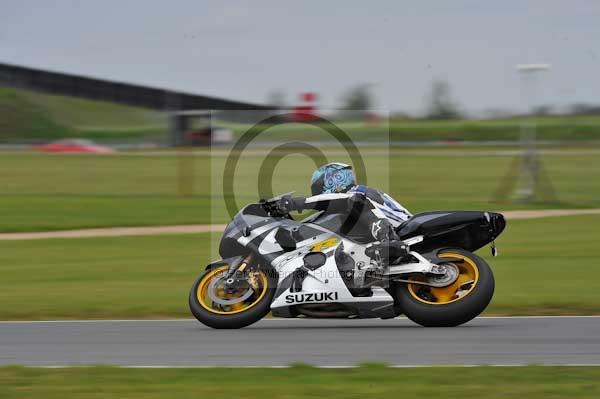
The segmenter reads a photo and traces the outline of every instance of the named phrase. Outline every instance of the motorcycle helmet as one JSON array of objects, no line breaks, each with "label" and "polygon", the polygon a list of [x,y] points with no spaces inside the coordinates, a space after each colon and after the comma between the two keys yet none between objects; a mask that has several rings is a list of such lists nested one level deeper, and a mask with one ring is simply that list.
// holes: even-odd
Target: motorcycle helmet
[{"label": "motorcycle helmet", "polygon": [[351,188],[356,185],[356,179],[351,165],[335,162],[331,162],[318,168],[313,174],[311,180],[311,189],[312,195],[316,195],[328,193],[342,193],[346,192]]}]

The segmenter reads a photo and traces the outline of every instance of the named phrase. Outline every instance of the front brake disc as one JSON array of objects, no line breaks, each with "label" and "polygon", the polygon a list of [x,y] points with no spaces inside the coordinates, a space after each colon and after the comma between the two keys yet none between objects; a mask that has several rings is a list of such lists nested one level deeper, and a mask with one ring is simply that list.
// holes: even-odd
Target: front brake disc
[{"label": "front brake disc", "polygon": [[220,281],[221,283],[223,279],[213,279],[210,283],[208,287],[208,294],[211,300],[215,303],[222,305],[231,305],[242,302],[249,298],[255,291],[249,286],[246,291],[240,296],[228,299],[229,298],[224,298],[218,295],[217,285]]}]

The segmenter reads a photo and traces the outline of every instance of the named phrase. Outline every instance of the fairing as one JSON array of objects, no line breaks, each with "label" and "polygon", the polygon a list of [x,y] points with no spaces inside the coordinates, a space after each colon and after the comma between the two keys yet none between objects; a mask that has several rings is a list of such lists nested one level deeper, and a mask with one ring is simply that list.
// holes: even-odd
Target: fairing
[{"label": "fairing", "polygon": [[418,251],[448,247],[457,247],[472,251],[479,249],[496,238],[504,230],[506,223],[503,216],[499,213],[474,211],[437,211],[417,214],[397,228],[397,232],[401,239],[405,239],[416,236],[423,235],[425,240],[413,248]]}]

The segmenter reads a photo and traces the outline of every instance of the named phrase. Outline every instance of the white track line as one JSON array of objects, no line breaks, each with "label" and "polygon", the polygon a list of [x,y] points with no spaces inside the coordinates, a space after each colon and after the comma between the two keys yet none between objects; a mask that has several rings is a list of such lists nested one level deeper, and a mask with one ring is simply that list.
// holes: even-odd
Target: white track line
[{"label": "white track line", "polygon": [[[183,321],[188,322],[196,321],[195,319],[189,318],[181,318],[177,319],[93,319],[87,320],[83,319],[75,320],[10,320],[0,321],[0,324],[12,324],[47,323],[119,323],[123,322],[127,323],[140,322],[179,322]],[[573,318],[600,318],[600,315],[566,315],[562,316],[558,315],[534,315],[530,316],[480,316],[473,320],[482,319],[555,319],[562,318],[566,319]],[[259,322],[276,322],[291,321],[300,322],[308,320],[319,320],[317,319],[295,318],[265,318]],[[397,317],[396,320],[409,320],[405,317]],[[354,319],[355,321],[359,319]]]},{"label": "white track line", "polygon": [[[384,362],[383,367],[388,368],[462,368],[489,367],[527,367],[531,366],[540,367],[600,367],[600,363],[578,363],[556,364],[524,364],[520,363],[516,364],[457,364],[419,365],[385,364]],[[110,367],[128,369],[211,369],[215,368],[240,369],[289,369],[295,367],[292,365],[268,365],[264,366],[256,365],[227,366],[217,365],[213,366],[205,365],[107,365]],[[95,368],[99,365],[26,365],[22,367],[31,368],[61,369],[68,368]],[[322,369],[350,369],[361,368],[361,365],[312,365],[308,364],[308,367]]]}]

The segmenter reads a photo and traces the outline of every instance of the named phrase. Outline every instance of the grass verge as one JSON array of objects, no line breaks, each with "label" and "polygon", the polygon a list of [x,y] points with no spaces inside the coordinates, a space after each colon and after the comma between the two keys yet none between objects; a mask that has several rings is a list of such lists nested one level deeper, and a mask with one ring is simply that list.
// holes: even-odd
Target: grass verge
[{"label": "grass verge", "polygon": [[[0,319],[6,319],[155,318],[190,317],[187,305],[188,290],[194,280],[204,269],[205,264],[218,256],[216,250],[219,236],[215,234],[178,235],[35,240],[31,241],[0,241]],[[595,266],[600,255],[600,249],[592,237],[597,237],[600,230],[600,216],[579,216],[571,217],[509,221],[507,229],[498,241],[501,257],[491,258],[487,247],[478,252],[489,261],[496,276],[496,294],[486,314],[524,315],[600,314],[600,268]]]},{"label": "grass verge", "polygon": [[94,367],[51,369],[12,367],[0,367],[0,398],[123,398],[210,398],[214,399],[238,397],[243,398],[388,398],[392,397],[505,398],[596,398],[600,395],[600,367],[477,367],[469,368],[453,367],[396,369],[379,366],[365,366],[349,369],[320,369],[307,366],[296,366],[284,369],[269,369],[263,368],[249,369],[231,368],[185,369],[127,369],[108,367]]},{"label": "grass verge", "polygon": [[[49,155],[30,153],[0,153],[0,232],[50,230],[95,227],[208,223],[222,223],[229,220],[220,189],[226,158],[223,153],[200,152],[192,158],[178,159],[176,155],[148,156]],[[503,209],[560,207],[565,208],[600,207],[600,165],[598,154],[566,152],[544,156],[545,166],[554,185],[560,204],[500,204],[491,202],[498,186],[509,170],[513,158],[465,149],[418,152],[407,150],[394,151],[389,160],[384,149],[373,148],[363,156],[367,170],[367,184],[387,191],[413,212],[441,209]],[[309,179],[315,164],[306,156],[290,155],[280,160],[273,176],[273,192],[278,193],[296,190],[298,194],[308,195]],[[265,158],[264,154],[243,156],[236,170],[234,189],[238,206],[259,199],[258,173]],[[180,195],[179,182],[191,194]],[[347,157],[342,155],[330,158],[345,162]]]}]

